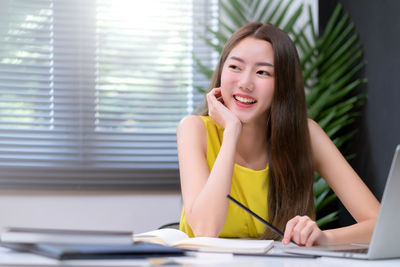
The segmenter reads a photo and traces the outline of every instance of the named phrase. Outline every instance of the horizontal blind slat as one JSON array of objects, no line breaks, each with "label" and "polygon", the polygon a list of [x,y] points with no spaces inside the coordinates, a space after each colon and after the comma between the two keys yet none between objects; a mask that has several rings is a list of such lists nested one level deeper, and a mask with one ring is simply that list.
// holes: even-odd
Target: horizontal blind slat
[{"label": "horizontal blind slat", "polygon": [[[128,179],[136,176],[138,183],[145,183],[144,177],[169,177],[173,174],[176,182],[178,171],[175,129],[179,120],[193,109],[199,98],[193,83],[204,84],[208,82],[198,78],[192,56],[194,50],[204,63],[210,66],[216,61],[211,59],[212,50],[193,33],[204,32],[204,25],[215,28],[216,20],[209,17],[217,15],[217,0],[186,1],[170,0],[159,1],[156,5],[145,1],[93,0],[84,1],[72,0],[15,0],[0,3],[9,15],[0,17],[0,166],[0,181],[26,181],[32,178],[32,183],[40,183],[51,179],[63,181],[81,179]],[[168,169],[173,171],[164,176],[159,174]],[[130,171],[129,177],[120,170]],[[64,168],[69,171],[56,173]]]}]

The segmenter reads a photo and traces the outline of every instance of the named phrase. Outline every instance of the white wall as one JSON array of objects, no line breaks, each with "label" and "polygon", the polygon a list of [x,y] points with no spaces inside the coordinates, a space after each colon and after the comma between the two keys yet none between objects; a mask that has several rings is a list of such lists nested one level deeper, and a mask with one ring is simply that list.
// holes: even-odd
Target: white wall
[{"label": "white wall", "polygon": [[79,229],[118,230],[132,230],[137,233],[155,229],[166,223],[179,221],[182,204],[179,191],[84,191],[10,191],[2,190],[0,194],[0,230],[7,226],[44,227]]}]

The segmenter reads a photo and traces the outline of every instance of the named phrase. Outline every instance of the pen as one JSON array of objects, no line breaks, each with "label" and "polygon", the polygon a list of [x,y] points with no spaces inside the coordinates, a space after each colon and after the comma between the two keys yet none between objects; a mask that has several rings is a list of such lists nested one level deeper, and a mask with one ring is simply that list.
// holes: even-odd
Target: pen
[{"label": "pen", "polygon": [[[230,200],[243,209],[251,215],[257,219],[268,227],[274,232],[283,238],[284,234],[277,228],[262,218],[245,206],[234,198],[228,194],[227,197]],[[290,240],[290,242],[297,245],[294,241]]]}]

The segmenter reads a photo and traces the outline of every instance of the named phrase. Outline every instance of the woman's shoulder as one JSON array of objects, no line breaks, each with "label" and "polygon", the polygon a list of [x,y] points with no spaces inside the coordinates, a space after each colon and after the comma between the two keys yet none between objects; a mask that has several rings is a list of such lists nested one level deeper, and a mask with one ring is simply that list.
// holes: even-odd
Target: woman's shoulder
[{"label": "woman's shoulder", "polygon": [[324,131],[319,124],[312,119],[308,118],[307,123],[308,123],[308,127],[311,140],[312,139],[315,137],[322,135],[325,135],[325,133]]},{"label": "woman's shoulder", "polygon": [[210,116],[194,115],[188,115],[181,119],[181,120],[178,125],[178,129],[183,128],[193,127],[197,129],[203,129],[211,127],[209,126],[219,127],[219,126]]},{"label": "woman's shoulder", "polygon": [[193,147],[197,144],[201,150],[205,151],[206,145],[206,128],[202,119],[201,116],[195,115],[188,115],[183,118],[179,123],[176,132],[178,147],[183,146],[189,145]]},{"label": "woman's shoulder", "polygon": [[311,118],[307,118],[308,127],[311,129],[311,128],[314,129],[316,127],[320,127],[319,124],[312,119]]},{"label": "woman's shoulder", "polygon": [[183,117],[179,123],[177,129],[179,130],[183,128],[201,128],[202,125],[204,125],[203,119],[201,117],[203,116],[193,115],[188,115],[184,117]]},{"label": "woman's shoulder", "polygon": [[202,135],[205,131],[205,126],[201,116],[195,115],[188,115],[181,119],[181,120],[178,124],[176,132],[178,137],[181,135],[188,135],[195,136]]},{"label": "woman's shoulder", "polygon": [[332,154],[332,152],[328,152],[337,149],[329,137],[318,123],[311,119],[308,119],[309,135],[310,135],[311,147],[313,154],[315,162],[318,165],[322,161],[326,159],[326,155],[328,155]]}]

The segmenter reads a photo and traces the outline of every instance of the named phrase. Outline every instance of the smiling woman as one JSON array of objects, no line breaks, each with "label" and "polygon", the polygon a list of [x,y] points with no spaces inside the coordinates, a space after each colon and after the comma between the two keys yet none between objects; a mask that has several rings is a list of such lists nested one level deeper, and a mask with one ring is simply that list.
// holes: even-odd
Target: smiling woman
[{"label": "smiling woman", "polygon": [[0,17],[3,26],[0,32],[0,44],[2,48],[0,55],[0,159],[0,182],[3,187],[68,187],[75,188],[96,187],[101,188],[152,187],[178,187],[178,167],[176,151],[175,128],[180,119],[191,112],[201,96],[193,89],[194,85],[202,85],[208,81],[193,72],[192,51],[202,51],[202,56],[208,60],[207,65],[211,65],[212,52],[198,36],[206,27],[215,28],[217,14],[216,0],[186,1],[170,0],[166,1],[94,0],[52,0],[34,1],[16,0],[0,2]]},{"label": "smiling woman", "polygon": [[[284,233],[282,242],[287,245],[291,239],[297,244],[305,246],[353,242],[369,242],[379,209],[379,203],[344,158],[334,144],[317,123],[307,117],[305,94],[301,66],[295,45],[287,34],[271,24],[253,22],[243,26],[234,33],[225,45],[206,96],[207,106],[202,116],[191,115],[181,121],[177,130],[178,151],[182,192],[184,205],[179,228],[190,236],[234,237],[274,239],[282,238],[236,206],[228,202],[228,194],[243,203],[261,217]],[[322,231],[314,220],[314,202],[313,193],[314,171],[321,174],[356,220],[357,224],[347,227]]]},{"label": "smiling woman", "polygon": [[[312,189],[313,175],[305,103],[305,98],[300,66],[295,46],[287,35],[270,24],[252,23],[244,26],[234,33],[225,45],[210,85],[207,97],[207,107],[204,112],[205,129],[196,117],[190,117],[182,121],[177,132],[182,191],[185,209],[181,221],[181,229],[193,235],[217,235],[229,237],[258,237],[263,235],[265,227],[245,214],[236,207],[229,207],[225,196],[231,192],[241,203],[252,203],[252,207],[266,216],[267,204],[270,222],[280,227],[296,214],[308,214],[312,217],[313,203]],[[185,148],[188,143],[199,143],[198,151],[188,152]],[[206,213],[204,209],[213,194],[214,209]],[[253,104],[249,105],[236,100],[237,96],[257,101]],[[188,170],[195,167],[203,171],[198,171],[198,175],[188,177]],[[187,132],[192,120],[196,133],[193,137]],[[197,221],[206,214],[211,217],[204,223]],[[266,237],[273,238],[273,233],[266,232]],[[217,131],[215,138],[211,137],[213,131]],[[216,149],[208,149],[216,144]],[[299,196],[296,192],[303,192]]]}]

